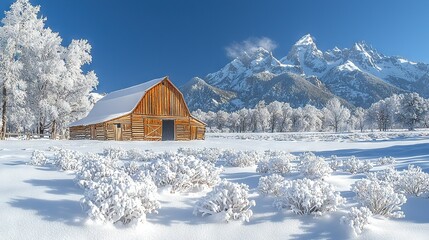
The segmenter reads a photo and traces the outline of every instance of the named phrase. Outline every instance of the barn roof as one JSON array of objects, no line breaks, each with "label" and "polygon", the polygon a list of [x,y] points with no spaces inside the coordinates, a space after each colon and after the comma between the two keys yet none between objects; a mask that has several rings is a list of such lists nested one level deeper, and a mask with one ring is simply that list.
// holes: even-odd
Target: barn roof
[{"label": "barn roof", "polygon": [[163,77],[144,82],[144,83],[127,88],[115,91],[108,94],[98,101],[86,117],[74,122],[69,125],[70,127],[75,126],[85,126],[93,124],[100,123],[114,119],[128,114],[132,112],[135,108],[146,92],[154,86],[162,81],[168,77]]}]

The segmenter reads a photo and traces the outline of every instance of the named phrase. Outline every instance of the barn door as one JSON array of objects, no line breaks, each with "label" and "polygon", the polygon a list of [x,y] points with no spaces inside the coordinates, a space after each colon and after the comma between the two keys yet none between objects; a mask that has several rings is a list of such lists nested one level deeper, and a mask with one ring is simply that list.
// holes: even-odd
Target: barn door
[{"label": "barn door", "polygon": [[197,127],[195,126],[191,126],[191,132],[190,130],[191,137],[190,139],[192,140],[197,139]]},{"label": "barn door", "polygon": [[91,125],[90,130],[90,139],[94,139],[92,140],[96,139],[96,125]]},{"label": "barn door", "polygon": [[144,125],[145,131],[144,129],[145,139],[148,140],[152,140],[159,141],[161,140],[162,132],[162,120],[158,119],[154,119],[146,118],[144,120]]},{"label": "barn door", "polygon": [[116,124],[114,124],[114,128],[115,138],[116,141],[121,141],[122,139],[122,127],[120,123]]},{"label": "barn door", "polygon": [[174,120],[162,120],[162,141],[174,141],[175,139],[175,135]]}]

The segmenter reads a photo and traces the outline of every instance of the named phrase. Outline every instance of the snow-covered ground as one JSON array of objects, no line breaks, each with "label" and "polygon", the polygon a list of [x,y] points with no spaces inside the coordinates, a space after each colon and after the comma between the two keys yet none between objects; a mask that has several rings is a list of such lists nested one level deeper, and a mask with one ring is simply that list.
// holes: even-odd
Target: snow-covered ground
[{"label": "snow-covered ground", "polygon": [[[120,147],[126,149],[149,149],[157,152],[166,151],[176,151],[179,147],[200,149],[205,147],[227,149],[264,151],[269,150],[282,150],[297,155],[305,151],[313,151],[316,155],[328,157],[334,155],[346,159],[353,155],[360,159],[375,161],[382,156],[391,156],[396,158],[396,168],[401,170],[407,168],[408,164],[420,166],[425,172],[429,172],[429,136],[422,132],[405,136],[401,133],[371,138],[337,137],[332,134],[327,138],[316,134],[300,134],[296,139],[278,138],[279,135],[259,134],[208,134],[206,141],[172,142],[55,141],[49,140],[16,140],[0,141],[0,213],[2,221],[0,225],[0,239],[236,239],[344,239],[357,238],[349,226],[340,223],[340,218],[346,215],[350,208],[358,205],[350,186],[357,180],[365,177],[364,173],[353,175],[343,172],[335,172],[325,179],[348,201],[339,210],[317,217],[306,215],[297,215],[289,210],[279,210],[272,205],[273,198],[260,196],[256,188],[261,174],[256,172],[256,166],[242,168],[225,166],[221,177],[233,182],[244,183],[250,186],[250,199],[256,201],[256,206],[252,207],[253,215],[248,222],[233,221],[228,223],[219,222],[209,217],[193,216],[194,203],[209,191],[171,194],[167,191],[159,191],[159,199],[161,206],[158,214],[148,214],[146,223],[133,227],[120,227],[108,224],[100,224],[89,221],[86,213],[82,208],[80,201],[84,191],[73,182],[74,173],[60,171],[53,167],[47,166],[43,167],[26,165],[34,150],[46,151],[52,146],[81,151],[100,153],[107,147]],[[429,234],[429,198],[407,196],[408,200],[402,207],[406,218],[394,219],[375,216],[358,237],[360,239],[426,239]],[[296,177],[297,173],[291,173],[290,177]]]}]

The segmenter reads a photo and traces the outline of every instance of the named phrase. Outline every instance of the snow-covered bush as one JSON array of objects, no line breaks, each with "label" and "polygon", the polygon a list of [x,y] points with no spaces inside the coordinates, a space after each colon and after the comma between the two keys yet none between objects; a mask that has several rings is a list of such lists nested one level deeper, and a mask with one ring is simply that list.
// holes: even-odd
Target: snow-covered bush
[{"label": "snow-covered bush", "polygon": [[147,213],[157,213],[157,209],[160,208],[160,204],[156,199],[156,194],[157,188],[151,179],[147,178],[143,181],[139,182],[135,182],[132,178],[123,172],[119,171],[115,171],[111,176],[107,176],[101,179],[89,188],[85,190],[84,197],[81,202],[88,207],[88,211],[87,212],[90,217],[97,221],[116,223],[120,222],[124,224],[133,223],[138,223],[144,221]]},{"label": "snow-covered bush", "polygon": [[127,151],[122,148],[118,147],[108,147],[103,149],[103,156],[108,157],[106,158],[117,159],[128,159],[127,152]]},{"label": "snow-covered bush", "polygon": [[261,195],[278,197],[279,196],[281,192],[280,193],[281,188],[285,186],[286,183],[290,183],[285,181],[285,178],[280,175],[276,174],[272,174],[272,175],[261,177],[259,180],[258,187],[258,191]]},{"label": "snow-covered bush", "polygon": [[377,160],[377,164],[381,166],[384,165],[392,165],[396,163],[396,162],[395,158],[391,157],[382,157]]},{"label": "snow-covered bush", "polygon": [[131,150],[127,150],[125,154],[123,154],[121,159],[125,159],[125,156],[127,160],[141,162],[148,162],[159,159],[160,153],[156,153],[151,150],[146,150],[142,151],[137,149],[129,149]]},{"label": "snow-covered bush", "polygon": [[292,166],[290,161],[295,157],[291,155],[289,156],[291,157],[275,157],[270,159],[269,162],[269,173],[285,174],[291,171]]},{"label": "snow-covered bush", "polygon": [[371,172],[367,173],[367,178],[370,180],[377,181],[381,181],[391,185],[396,189],[401,177],[400,172],[399,172],[393,167],[389,167],[387,168],[379,171]]},{"label": "snow-covered bush", "polygon": [[332,170],[329,165],[325,160],[323,157],[319,157],[314,154],[311,152],[307,152],[299,156],[300,162],[299,168],[301,173],[304,177],[312,179],[323,178],[329,176],[332,172]]},{"label": "snow-covered bush", "polygon": [[112,176],[117,172],[119,168],[117,160],[109,158],[104,157],[98,154],[88,153],[82,156],[82,164],[80,169],[76,173],[75,181],[83,188],[87,188],[91,185],[98,182],[103,178]]},{"label": "snow-covered bush", "polygon": [[233,167],[246,167],[253,166],[258,162],[265,157],[261,153],[254,151],[239,151],[225,150],[223,153],[221,158],[225,160],[226,164]]},{"label": "snow-covered bush", "polygon": [[404,213],[400,211],[401,207],[407,200],[405,195],[395,192],[393,186],[390,184],[382,181],[378,181],[363,179],[355,182],[352,186],[352,191],[356,193],[356,198],[362,206],[366,207],[371,210],[372,214],[381,215],[388,217],[399,218],[404,217]]},{"label": "snow-covered bush", "polygon": [[295,159],[295,156],[291,154],[280,154],[282,155],[277,155],[269,156],[268,158],[266,157],[258,162],[256,171],[262,173],[270,173],[285,174],[291,171],[292,168],[291,161]]},{"label": "snow-covered bush", "polygon": [[400,178],[397,184],[398,189],[407,194],[418,196],[429,194],[429,174],[424,172],[423,172],[421,168],[417,166],[409,165],[407,170],[403,170]]},{"label": "snow-covered bush", "polygon": [[188,156],[193,156],[204,161],[208,161],[214,163],[221,157],[223,153],[220,149],[216,148],[207,148],[199,149],[183,148],[179,148],[177,152]]},{"label": "snow-covered bush", "polygon": [[137,149],[129,149],[131,150],[127,150],[125,156],[126,154],[127,159],[131,161],[146,161],[145,155],[144,152]]},{"label": "snow-covered bush", "polygon": [[53,160],[55,164],[60,170],[69,171],[74,171],[78,170],[81,166],[81,163],[82,153],[81,153],[77,151],[66,149],[60,149],[56,151],[54,155]]},{"label": "snow-covered bush", "polygon": [[43,151],[38,150],[34,150],[32,154],[31,159],[28,163],[28,164],[38,166],[43,166],[47,164],[49,162],[47,157],[45,155]]},{"label": "snow-covered bush", "polygon": [[269,173],[270,170],[269,165],[269,161],[270,159],[265,158],[263,159],[257,163],[257,165],[256,172],[263,173]]},{"label": "snow-covered bush", "polygon": [[347,216],[343,216],[340,221],[350,226],[357,235],[361,234],[364,227],[364,226],[368,224],[370,219],[372,215],[372,213],[368,208],[364,207],[356,208],[357,207],[352,207],[350,211],[348,212]]},{"label": "snow-covered bush", "polygon": [[206,187],[211,187],[217,184],[220,180],[219,176],[223,169],[216,167],[212,163],[203,161],[192,156],[186,156],[182,154],[168,153],[164,153],[160,159],[148,165],[144,171],[148,171],[157,186],[160,187],[171,185],[171,192],[185,192],[194,189],[198,189]]},{"label": "snow-covered bush", "polygon": [[264,152],[264,157],[265,159],[276,158],[291,158],[291,162],[292,161],[296,159],[296,156],[293,155],[286,151],[268,150]]},{"label": "snow-covered bush", "polygon": [[207,195],[198,200],[195,205],[193,213],[196,215],[201,215],[203,216],[208,215],[223,214],[222,218],[226,221],[235,220],[249,221],[250,217],[254,214],[250,208],[255,205],[255,200],[248,200],[248,193],[249,187],[244,184],[233,183],[223,180],[220,184],[215,186],[211,192],[207,193]]},{"label": "snow-covered bush", "polygon": [[55,152],[60,150],[61,148],[57,146],[50,146],[48,149],[48,151]]},{"label": "snow-covered bush", "polygon": [[291,181],[286,181],[286,183],[280,190],[280,195],[274,204],[279,208],[290,208],[295,213],[301,215],[308,214],[317,215],[321,215],[326,212],[336,211],[339,206],[345,203],[345,199],[340,196],[340,193],[335,191],[333,186],[330,184],[320,180],[312,180],[305,178]]},{"label": "snow-covered bush", "polygon": [[350,172],[352,174],[362,173],[366,173],[370,171],[373,167],[372,163],[368,160],[360,160],[355,157],[356,156],[352,156],[347,160],[343,161],[343,167],[344,171]]},{"label": "snow-covered bush", "polygon": [[336,171],[342,167],[343,165],[343,161],[338,159],[336,155],[331,155],[329,163],[330,168],[334,171]]},{"label": "snow-covered bush", "polygon": [[132,177],[137,174],[140,170],[140,165],[135,161],[128,161],[130,162],[125,162],[123,168],[124,172],[128,174],[128,175]]}]

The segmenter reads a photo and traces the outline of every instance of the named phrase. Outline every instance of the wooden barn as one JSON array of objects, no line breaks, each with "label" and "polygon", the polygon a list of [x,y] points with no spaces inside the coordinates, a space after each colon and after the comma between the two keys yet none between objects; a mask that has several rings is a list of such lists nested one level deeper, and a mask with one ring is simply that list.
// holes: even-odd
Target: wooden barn
[{"label": "wooden barn", "polygon": [[87,117],[70,124],[70,139],[118,140],[140,140],[161,141],[204,139],[205,135],[205,123],[192,116],[185,102],[182,94],[167,77],[156,79],[131,87],[113,92],[107,95],[97,102],[89,113]]}]

